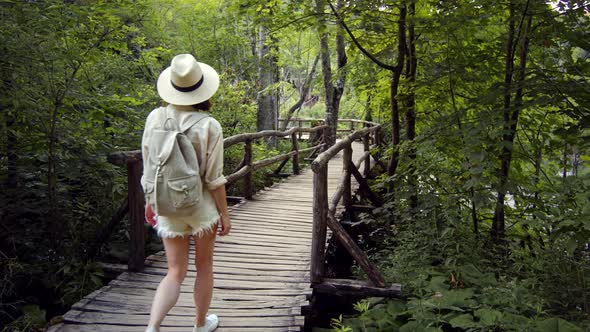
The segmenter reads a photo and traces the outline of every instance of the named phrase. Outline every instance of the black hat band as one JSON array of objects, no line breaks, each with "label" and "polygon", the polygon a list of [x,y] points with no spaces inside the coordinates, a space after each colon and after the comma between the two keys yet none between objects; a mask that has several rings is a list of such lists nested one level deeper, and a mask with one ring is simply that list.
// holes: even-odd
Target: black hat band
[{"label": "black hat band", "polygon": [[204,80],[204,75],[202,75],[201,79],[195,84],[191,86],[185,87],[181,87],[174,84],[171,79],[171,85],[177,90],[181,92],[190,92],[195,90],[199,88],[202,84]]}]

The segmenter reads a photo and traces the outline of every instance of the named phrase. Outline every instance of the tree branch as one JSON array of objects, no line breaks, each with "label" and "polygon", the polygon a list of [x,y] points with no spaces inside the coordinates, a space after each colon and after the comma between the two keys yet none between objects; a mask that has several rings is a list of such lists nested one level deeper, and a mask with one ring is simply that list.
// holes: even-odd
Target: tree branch
[{"label": "tree branch", "polygon": [[320,55],[317,55],[314,60],[311,71],[309,72],[303,85],[300,90],[300,97],[298,101],[288,110],[286,118],[281,127],[281,130],[285,130],[292,116],[297,110],[301,108],[310,91],[312,82],[315,76],[316,69],[318,61],[319,61]]},{"label": "tree branch", "polygon": [[314,13],[312,14],[296,18],[274,29],[269,31],[270,34],[274,33],[277,31],[289,26],[294,23],[314,17],[319,16],[326,15],[323,13]]},{"label": "tree branch", "polygon": [[517,34],[514,45],[513,44],[512,54],[515,54],[517,45],[518,45],[518,41],[520,38],[521,33],[522,31],[522,27],[529,8],[530,0],[527,0],[521,19],[519,23]]},{"label": "tree branch", "polygon": [[376,58],[373,54],[369,53],[359,42],[348,27],[344,22],[342,18],[331,3],[330,1],[327,1],[332,11],[336,17],[338,22],[343,28],[351,38],[353,42],[363,54],[380,67],[391,71],[395,71],[397,67],[385,63]]}]

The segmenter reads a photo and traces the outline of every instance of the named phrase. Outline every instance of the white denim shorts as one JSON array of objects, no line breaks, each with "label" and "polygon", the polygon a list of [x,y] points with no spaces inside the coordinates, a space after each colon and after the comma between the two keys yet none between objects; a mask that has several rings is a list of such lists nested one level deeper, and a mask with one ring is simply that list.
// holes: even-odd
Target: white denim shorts
[{"label": "white denim shorts", "polygon": [[157,216],[155,230],[156,228],[159,237],[166,238],[170,238],[194,235],[200,237],[206,232],[211,230],[219,222],[220,216],[213,199],[208,190],[204,188],[203,192],[202,199],[198,204],[195,214],[191,216],[179,217],[173,217]]}]

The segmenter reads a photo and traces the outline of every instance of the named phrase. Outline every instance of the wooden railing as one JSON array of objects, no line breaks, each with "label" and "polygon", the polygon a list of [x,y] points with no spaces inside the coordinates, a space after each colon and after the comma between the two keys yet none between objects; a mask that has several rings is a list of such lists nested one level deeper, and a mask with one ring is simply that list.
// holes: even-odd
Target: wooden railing
[{"label": "wooden railing", "polygon": [[[373,122],[361,120],[353,119],[339,119],[338,122],[340,124],[347,124],[342,128],[337,128],[337,133],[351,133],[358,129],[354,128],[359,126],[358,130],[363,127],[371,126],[375,126],[379,124]],[[326,123],[324,119],[302,118],[293,118],[286,120],[287,119],[278,119],[279,128],[281,128],[285,121],[288,121],[286,128],[290,128],[290,124],[296,125],[295,127],[303,127],[304,124],[309,124],[310,128],[315,123],[322,124]],[[301,139],[301,132],[300,134],[299,134]]]},{"label": "wooden railing", "polygon": [[[345,124],[337,131],[351,133],[324,151],[323,134],[328,129],[323,120],[313,119],[293,119],[289,121],[300,125],[284,131],[270,130],[235,135],[224,139],[224,149],[239,144],[244,143],[244,157],[232,173],[226,176],[228,187],[243,178],[243,197],[250,200],[253,195],[253,173],[261,168],[280,162],[273,175],[287,175],[280,172],[287,162],[291,159],[293,173],[298,175],[300,170],[299,161],[300,154],[312,151],[312,156],[319,153],[310,165],[314,173],[313,186],[313,230],[311,260],[311,280],[315,290],[327,292],[352,292],[357,295],[378,296],[399,296],[401,291],[399,286],[386,287],[384,279],[370,262],[366,254],[362,251],[337,220],[336,209],[342,199],[345,208],[349,210],[353,207],[351,179],[353,175],[359,185],[359,193],[375,206],[382,205],[378,197],[372,193],[367,181],[371,166],[371,158],[379,164],[379,153],[371,154],[371,150],[377,150],[381,143],[380,134],[381,125],[371,122],[352,119],[340,119],[339,124]],[[128,196],[111,221],[107,229],[111,229],[129,212],[130,238],[128,271],[140,271],[144,268],[146,231],[144,217],[144,200],[140,182],[142,171],[141,151],[114,152],[108,156],[108,161],[114,164],[127,167],[128,185]],[[368,275],[374,287],[350,280],[324,280],[325,250],[327,227],[331,229],[334,235]],[[291,151],[276,156],[257,161],[253,160],[252,143],[261,138],[278,137],[291,139]],[[343,177],[333,196],[329,199],[327,189],[327,169],[329,161],[343,150]],[[355,163],[352,159],[352,142],[362,140],[364,149],[363,155]],[[304,133],[310,133],[310,139],[315,145],[305,149],[299,149],[299,141]],[[300,127],[308,122],[311,127]],[[104,239],[108,236],[100,235]]]},{"label": "wooden railing", "polygon": [[[252,178],[253,172],[267,166],[278,162],[282,162],[277,170],[273,174],[279,174],[283,167],[291,157],[292,161],[293,174],[297,175],[300,171],[299,166],[299,154],[312,151],[313,154],[321,150],[324,145],[320,138],[319,144],[305,149],[299,149],[298,138],[298,134],[306,132],[309,133],[321,133],[327,126],[318,126],[313,128],[295,127],[285,131],[270,130],[266,130],[254,133],[245,133],[232,136],[224,140],[224,149],[239,143],[244,143],[244,157],[234,172],[226,177],[227,181],[227,185],[231,185],[240,178],[244,178],[244,198],[251,199],[253,194],[253,187]],[[267,137],[290,137],[291,143],[291,151],[287,153],[282,154],[255,162],[252,159],[252,142],[258,139]]]},{"label": "wooden railing", "polygon": [[[283,128],[284,125],[286,129],[296,127],[303,128],[307,127],[308,128],[321,125],[324,125],[325,121],[324,119],[304,118],[292,118],[287,120],[280,118],[276,121],[278,121],[278,128]],[[304,137],[302,137],[303,132],[299,132],[298,136],[300,140]],[[286,121],[288,122],[285,126],[284,123]]]},{"label": "wooden railing", "polygon": [[[251,199],[253,194],[253,173],[262,168],[281,161],[280,166],[272,173],[279,175],[288,160],[292,160],[293,174],[299,174],[299,154],[312,151],[312,155],[320,151],[324,145],[322,142],[321,135],[326,126],[322,125],[311,128],[297,127],[284,131],[268,130],[252,133],[239,134],[224,139],[224,149],[239,143],[244,143],[244,157],[235,170],[230,174],[226,176],[227,182],[226,187],[241,179],[245,180],[243,193],[244,199]],[[144,216],[144,198],[140,182],[142,171],[142,159],[140,150],[111,153],[107,158],[110,163],[121,166],[126,166],[128,179],[127,184],[128,196],[111,221],[107,229],[113,229],[115,224],[121,221],[128,210],[130,227],[129,233],[130,237],[129,249],[128,270],[133,271],[140,271],[144,268],[146,235]],[[252,144],[256,140],[269,137],[289,137],[291,141],[291,151],[286,153],[258,161],[253,161]],[[298,139],[301,133],[319,134],[318,144],[305,149],[299,149]],[[101,241],[104,241],[106,236],[101,235]]]},{"label": "wooden railing", "polygon": [[[359,185],[359,193],[371,202],[374,207],[379,206],[383,203],[371,190],[367,182],[371,166],[371,157],[379,164],[378,154],[371,154],[371,150],[377,150],[380,144],[379,133],[381,125],[370,122],[355,120],[346,120],[351,122],[350,131],[354,131],[323,152],[312,162],[311,167],[314,173],[313,186],[314,190],[313,207],[313,229],[311,263],[311,281],[314,289],[331,292],[340,291],[349,291],[359,295],[398,296],[402,293],[399,284],[387,287],[384,279],[376,268],[372,265],[367,256],[346,231],[337,219],[336,214],[337,207],[341,200],[345,208],[350,211],[352,207],[352,196],[351,177],[355,178]],[[366,287],[361,283],[350,280],[324,280],[324,271],[326,236],[328,227],[340,243],[352,256],[367,275],[374,287]],[[332,197],[328,197],[327,177],[328,173],[328,162],[341,151],[343,151],[343,177]],[[359,139],[363,141],[364,149],[363,155],[354,163],[352,157],[352,143]],[[362,123],[363,129],[354,130],[353,124]],[[358,170],[363,164],[363,171]]]}]

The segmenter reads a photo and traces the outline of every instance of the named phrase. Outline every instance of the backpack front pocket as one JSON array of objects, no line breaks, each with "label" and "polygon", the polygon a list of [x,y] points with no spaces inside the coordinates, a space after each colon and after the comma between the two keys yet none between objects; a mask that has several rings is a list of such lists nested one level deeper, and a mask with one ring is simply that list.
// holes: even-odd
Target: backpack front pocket
[{"label": "backpack front pocket", "polygon": [[198,203],[198,191],[200,190],[197,185],[198,183],[198,175],[192,175],[184,177],[172,179],[168,180],[168,185],[171,190],[169,191],[170,197],[171,202],[176,209],[180,209],[194,205]]}]

